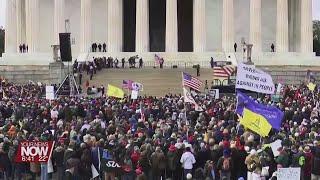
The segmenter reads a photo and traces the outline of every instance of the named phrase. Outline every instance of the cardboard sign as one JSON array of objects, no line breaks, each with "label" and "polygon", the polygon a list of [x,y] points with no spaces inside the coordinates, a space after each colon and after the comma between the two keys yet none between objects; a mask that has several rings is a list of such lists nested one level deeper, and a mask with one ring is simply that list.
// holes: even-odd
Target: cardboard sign
[{"label": "cardboard sign", "polygon": [[300,168],[279,168],[277,172],[277,179],[280,180],[300,180],[300,175],[301,171]]},{"label": "cardboard sign", "polygon": [[51,157],[53,148],[54,146],[54,142],[52,141],[47,141],[43,142],[37,141],[22,141],[21,143],[20,141],[18,148],[17,153],[15,157],[15,161],[18,163],[24,162],[43,163],[47,163]]},{"label": "cardboard sign", "polygon": [[210,89],[209,91],[209,95],[215,99],[219,99],[219,89]]},{"label": "cardboard sign", "polygon": [[272,143],[270,143],[271,148],[273,153],[276,158],[279,154],[278,148],[282,147],[282,143],[281,145],[282,141],[281,140],[277,140]]},{"label": "cardboard sign", "polygon": [[134,100],[138,98],[138,95],[139,91],[132,90],[131,95],[131,99],[135,99]]},{"label": "cardboard sign", "polygon": [[46,86],[46,99],[52,100],[55,99],[54,90],[54,86]]}]

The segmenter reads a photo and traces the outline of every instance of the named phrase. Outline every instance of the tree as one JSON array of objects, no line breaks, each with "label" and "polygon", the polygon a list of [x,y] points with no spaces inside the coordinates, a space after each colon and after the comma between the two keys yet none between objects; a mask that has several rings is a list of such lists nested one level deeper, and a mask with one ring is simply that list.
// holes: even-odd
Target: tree
[{"label": "tree", "polygon": [[313,20],[313,49],[317,56],[320,56],[320,22],[319,20],[315,20],[314,22]]}]

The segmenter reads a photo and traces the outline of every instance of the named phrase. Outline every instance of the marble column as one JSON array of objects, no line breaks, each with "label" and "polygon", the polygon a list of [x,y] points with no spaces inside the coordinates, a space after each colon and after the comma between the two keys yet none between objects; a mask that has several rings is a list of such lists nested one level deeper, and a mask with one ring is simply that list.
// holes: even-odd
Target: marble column
[{"label": "marble column", "polygon": [[178,28],[177,9],[177,0],[167,0],[166,3],[166,34],[165,41],[166,48],[165,46],[166,52],[177,52],[178,50]]},{"label": "marble column", "polygon": [[65,32],[65,0],[54,0],[54,45],[58,45],[59,43],[59,33],[61,33]]},{"label": "marble column", "polygon": [[312,0],[301,0],[301,35],[300,48],[302,53],[312,53],[313,51],[313,33],[312,14]]},{"label": "marble column", "polygon": [[26,0],[26,43],[28,46],[28,52],[31,53],[35,53],[38,51],[39,47],[39,28],[40,28],[39,24],[40,20],[39,13],[39,0]]},{"label": "marble column", "polygon": [[261,0],[250,0],[250,41],[249,39],[250,44],[253,44],[252,52],[253,54],[260,53],[261,51],[261,11]]},{"label": "marble column", "polygon": [[137,0],[136,3],[136,52],[148,52],[150,48],[149,43],[149,0]]},{"label": "marble column", "polygon": [[16,5],[16,26],[17,30],[16,35],[16,48],[18,53],[20,51],[19,46],[24,43],[25,43],[24,37],[25,35],[25,29],[23,25],[23,21],[22,4],[22,0],[17,0],[15,1]]},{"label": "marble column", "polygon": [[81,0],[81,11],[80,30],[80,52],[82,53],[86,53],[91,51],[90,46],[91,48],[91,29],[92,25],[91,20],[91,0]]},{"label": "marble column", "polygon": [[194,0],[193,3],[194,3],[193,8],[193,36],[194,52],[205,52],[206,50],[206,5],[206,1],[204,0]]},{"label": "marble column", "polygon": [[16,53],[17,51],[17,39],[16,34],[17,30],[16,21],[16,2],[11,0],[7,0],[6,3],[6,16],[5,35],[5,52],[8,53]]},{"label": "marble column", "polygon": [[234,50],[233,46],[235,42],[234,39],[234,0],[223,0],[223,4],[222,27],[222,45],[223,51],[228,52],[233,52]]},{"label": "marble column", "polygon": [[123,36],[122,32],[123,32],[122,26],[123,28],[122,22],[123,24],[123,1],[121,0],[108,0],[107,6],[107,24],[108,28],[107,35],[107,42],[108,40],[107,46],[108,52],[122,52],[123,48],[123,42],[122,40]]},{"label": "marble column", "polygon": [[276,52],[288,52],[288,11],[288,0],[277,0],[277,19],[276,38],[276,48],[275,46]]}]

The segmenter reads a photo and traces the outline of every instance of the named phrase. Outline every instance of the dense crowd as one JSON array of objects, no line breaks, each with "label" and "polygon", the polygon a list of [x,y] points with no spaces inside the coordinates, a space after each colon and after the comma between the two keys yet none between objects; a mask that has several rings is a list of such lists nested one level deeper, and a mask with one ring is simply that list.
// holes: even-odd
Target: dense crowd
[{"label": "dense crowd", "polygon": [[[18,85],[2,80],[0,94],[0,170],[2,178],[15,179],[34,178],[40,175],[44,178],[89,180],[92,176],[91,164],[97,169],[100,175],[97,179],[113,179],[117,178],[125,180],[138,179],[171,179],[175,180],[184,179],[208,180],[219,179],[276,179],[278,167],[301,167],[301,179],[320,180],[320,136],[319,113],[319,97],[317,93],[312,93],[304,86],[297,87],[283,86],[281,102],[272,102],[271,96],[262,96],[256,101],[280,108],[285,114],[280,131],[272,130],[267,138],[263,138],[243,127],[238,121],[238,117],[235,113],[236,101],[234,97],[223,97],[215,100],[207,96],[198,95],[194,98],[205,111],[197,112],[193,106],[183,102],[181,95],[167,95],[163,97],[140,97],[136,100],[131,100],[129,96],[121,100],[110,97],[91,98],[83,97],[63,97],[52,100],[47,100],[43,97],[44,87],[32,84]],[[52,140],[56,142],[53,152],[52,161],[54,172],[48,174],[47,164],[25,163],[16,163],[14,159],[18,143],[23,140],[38,140],[43,141]],[[110,158],[120,166],[117,170],[103,168],[102,163],[106,152]],[[282,139],[282,147],[278,149],[280,155],[275,158],[268,144],[278,139]]]}]

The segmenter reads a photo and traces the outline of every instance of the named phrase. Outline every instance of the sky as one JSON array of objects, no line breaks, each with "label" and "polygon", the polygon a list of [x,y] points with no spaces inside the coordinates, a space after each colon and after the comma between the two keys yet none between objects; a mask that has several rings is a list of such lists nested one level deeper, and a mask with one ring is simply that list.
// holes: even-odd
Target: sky
[{"label": "sky", "polygon": [[[3,26],[5,26],[5,8],[6,0],[0,0],[0,27]],[[320,0],[313,0],[313,19],[315,19],[320,20]]]}]

